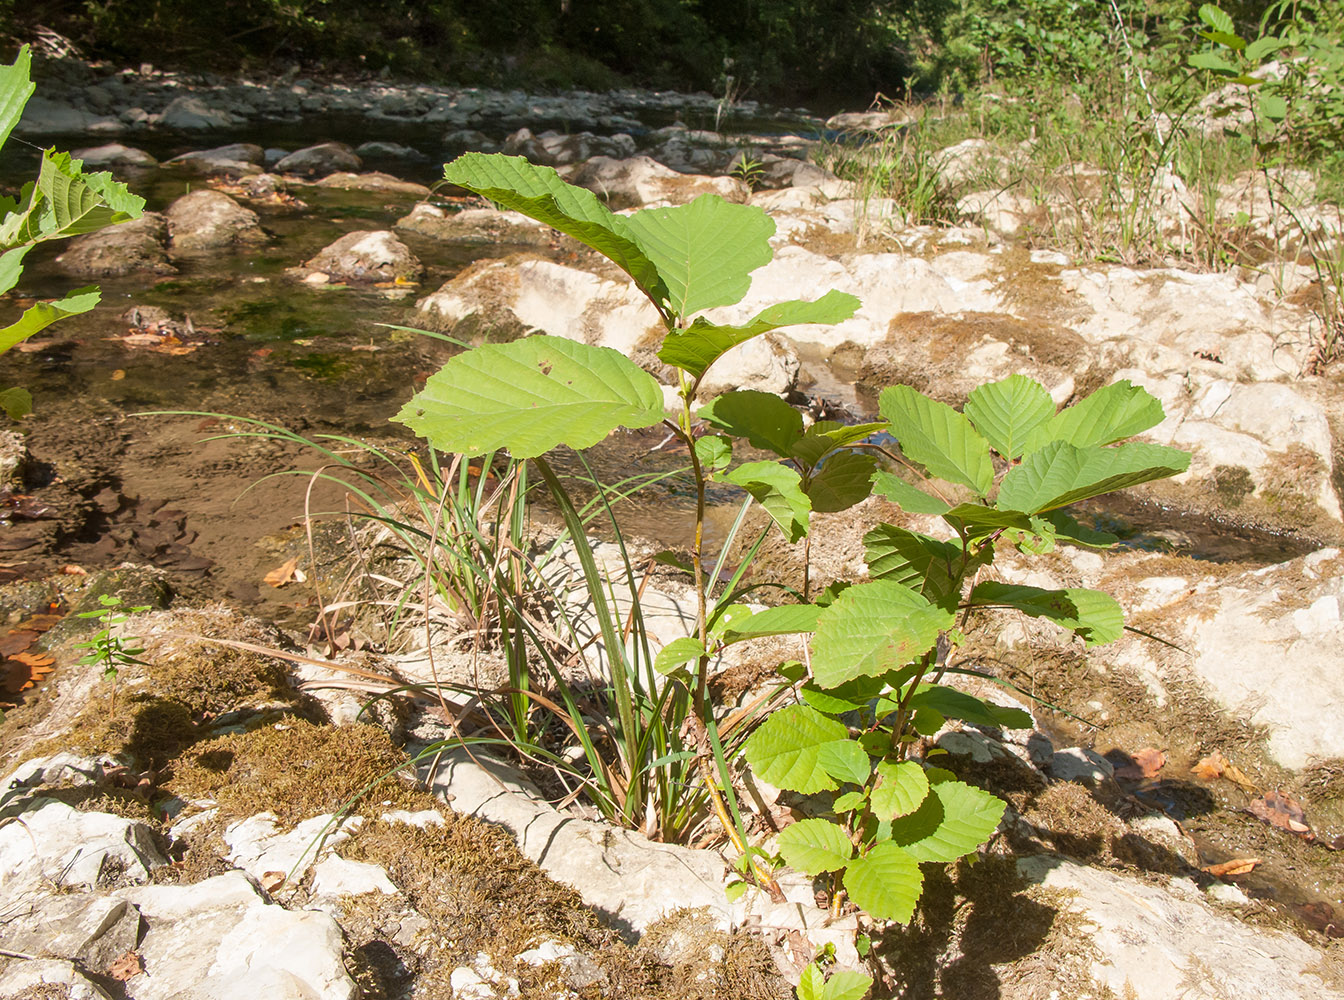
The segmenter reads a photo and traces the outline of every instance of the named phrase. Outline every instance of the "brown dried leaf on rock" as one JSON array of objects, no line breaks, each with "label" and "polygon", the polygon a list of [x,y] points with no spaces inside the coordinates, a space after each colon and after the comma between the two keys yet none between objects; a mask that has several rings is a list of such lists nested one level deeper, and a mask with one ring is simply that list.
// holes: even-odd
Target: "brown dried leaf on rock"
[{"label": "brown dried leaf on rock", "polygon": [[1220,751],[1214,751],[1192,767],[1191,772],[1203,780],[1211,781],[1221,777],[1231,781],[1247,791],[1253,791],[1255,787],[1252,781]]},{"label": "brown dried leaf on rock", "polygon": [[1299,835],[1311,836],[1312,832],[1311,827],[1307,824],[1304,810],[1300,803],[1281,792],[1275,791],[1267,793],[1249,804],[1247,810],[1251,815],[1272,826]]},{"label": "brown dried leaf on rock", "polygon": [[1166,760],[1164,753],[1156,748],[1148,747],[1135,752],[1131,758],[1132,762],[1115,770],[1115,778],[1130,780],[1143,780],[1155,777],[1164,765]]},{"label": "brown dried leaf on rock", "polygon": [[1261,863],[1259,858],[1238,858],[1221,863],[1202,867],[1201,871],[1219,878],[1243,875],[1248,873]]},{"label": "brown dried leaf on rock", "polygon": [[293,557],[263,577],[263,582],[275,588],[280,588],[291,582],[303,582],[306,578],[302,572],[297,569],[298,557]]},{"label": "brown dried leaf on rock", "polygon": [[260,882],[263,889],[268,893],[274,893],[286,882],[286,872],[280,871],[268,871],[263,873]]},{"label": "brown dried leaf on rock", "polygon": [[128,951],[113,962],[106,971],[107,975],[118,981],[124,982],[145,971],[143,960],[140,955],[132,951]]}]

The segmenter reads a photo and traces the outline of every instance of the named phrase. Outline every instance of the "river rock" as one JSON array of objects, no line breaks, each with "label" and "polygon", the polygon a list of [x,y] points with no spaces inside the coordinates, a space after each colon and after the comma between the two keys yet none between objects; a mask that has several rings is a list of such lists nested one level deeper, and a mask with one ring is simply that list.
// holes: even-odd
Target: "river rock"
[{"label": "river rock", "polygon": [[1284,767],[1301,768],[1315,761],[1344,757],[1344,676],[1338,668],[1344,657],[1344,558],[1339,549],[1328,548],[1298,559],[1223,579],[1182,580],[1180,586],[1163,586],[1160,580],[1148,587],[1147,609],[1163,613],[1163,635],[1188,653],[1182,653],[1128,634],[1104,652],[1107,661],[1135,673],[1163,698],[1169,681],[1192,676],[1210,697],[1240,720],[1269,729],[1268,750]]},{"label": "river rock", "polygon": [[426,202],[415,206],[409,214],[397,220],[394,227],[448,242],[531,245],[546,245],[553,237],[552,231],[541,223],[519,213],[486,208],[471,208],[452,213]]},{"label": "river rock", "polygon": [[21,434],[8,430],[0,430],[0,488],[8,488],[16,492],[23,491],[26,470],[28,462],[28,454],[25,439]]},{"label": "river rock", "polygon": [[60,801],[38,795],[24,800],[21,809],[6,810],[23,821],[0,826],[0,888],[9,899],[50,881],[69,886],[97,886],[105,874],[136,882],[147,881],[152,869],[167,863],[156,845],[154,832],[145,824],[104,813],[78,811]]},{"label": "river rock", "polygon": [[94,123],[101,120],[98,116],[78,107],[39,95],[33,95],[24,107],[22,119],[16,129],[19,133],[41,135],[63,133],[86,133]]},{"label": "river rock", "polygon": [[1299,938],[1285,932],[1249,926],[1209,908],[1195,884],[1185,879],[1173,879],[1165,886],[1117,872],[1088,867],[1055,857],[1041,856],[1021,859],[1017,869],[1028,881],[1069,894],[1068,908],[1083,922],[1086,941],[1093,949],[1091,975],[1118,996],[1133,996],[1151,1000],[1187,1000],[1194,997],[1272,997],[1284,1000],[1325,1000],[1337,996],[1337,990],[1319,977],[1323,954]]},{"label": "river rock", "polygon": [[160,115],[159,124],[166,128],[188,131],[196,131],[231,127],[241,123],[240,119],[226,110],[210,106],[201,97],[194,95],[183,95],[172,100]]},{"label": "river rock", "polygon": [[593,191],[606,200],[612,209],[646,206],[652,204],[682,204],[708,193],[717,194],[732,202],[746,202],[750,193],[744,182],[735,177],[716,177],[682,174],[646,156],[637,156],[624,159],[597,156],[573,170],[567,177],[570,183]]},{"label": "river rock", "polygon": [[145,212],[141,218],[116,225],[100,231],[75,238],[64,252],[56,258],[57,265],[66,272],[77,276],[94,278],[117,277],[135,273],[171,274],[177,271],[168,261],[165,249],[167,234],[166,220],[159,213]]},{"label": "river rock", "polygon": [[310,282],[315,275],[325,275],[330,280],[340,282],[368,283],[399,280],[416,281],[423,272],[423,267],[411,251],[389,231],[355,231],[337,240],[299,268],[290,268],[288,273]]},{"label": "river rock", "polygon": [[174,251],[185,251],[264,243],[269,239],[260,226],[256,213],[240,205],[226,194],[209,189],[198,189],[179,198],[167,209],[166,216],[171,245]]},{"label": "river rock", "polygon": [[130,168],[151,168],[158,165],[158,161],[145,151],[117,143],[75,150],[72,154],[73,157],[82,161],[86,170],[93,170],[117,167]]},{"label": "river rock", "polygon": [[145,970],[125,981],[127,996],[136,1000],[174,1000],[185,997],[203,1000],[352,1000],[360,994],[343,965],[344,943],[340,927],[328,913],[314,911],[291,911],[267,903],[245,874],[235,871],[188,886],[161,885],[120,890],[113,895],[136,905],[148,928],[138,950]]},{"label": "river rock", "polygon": [[346,172],[338,172],[329,175],[320,180],[317,186],[331,189],[368,191],[389,194],[405,195],[416,198],[428,198],[431,192],[425,185],[403,180],[382,172],[371,172],[358,174]]},{"label": "river rock", "polygon": [[507,154],[524,156],[533,163],[551,166],[562,166],[584,162],[596,156],[620,158],[634,155],[636,150],[635,142],[629,135],[619,134],[609,137],[598,136],[586,131],[575,134],[563,134],[547,131],[536,137],[527,127],[512,134],[505,140],[502,151]]},{"label": "river rock", "polygon": [[76,968],[72,962],[50,959],[15,961],[0,976],[0,1000],[46,1000],[51,997],[60,1000],[111,1000],[108,994]]},{"label": "river rock", "polygon": [[417,149],[399,143],[380,141],[369,141],[359,145],[352,151],[358,156],[365,159],[399,160],[409,162],[424,162],[430,158]]},{"label": "river rock", "polygon": [[237,177],[260,173],[264,154],[260,146],[249,143],[235,143],[211,149],[185,153],[166,161],[165,166],[185,170],[202,175]]},{"label": "river rock", "polygon": [[338,172],[359,172],[363,163],[346,144],[335,142],[328,142],[304,148],[289,154],[274,164],[272,169],[278,173],[293,173],[311,177],[321,177]]}]

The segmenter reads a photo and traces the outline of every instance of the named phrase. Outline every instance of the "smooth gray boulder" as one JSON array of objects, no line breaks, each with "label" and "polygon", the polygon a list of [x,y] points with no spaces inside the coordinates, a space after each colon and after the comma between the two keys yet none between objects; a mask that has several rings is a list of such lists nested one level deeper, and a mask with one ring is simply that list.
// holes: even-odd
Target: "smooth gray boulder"
[{"label": "smooth gray boulder", "polygon": [[335,142],[328,142],[304,148],[289,154],[274,164],[272,168],[276,173],[292,173],[310,177],[321,177],[338,172],[359,172],[363,163],[346,144]]},{"label": "smooth gray boulder", "polygon": [[105,145],[74,150],[72,156],[83,161],[85,170],[103,169],[119,167],[126,168],[149,168],[156,167],[159,161],[145,151],[117,143],[110,143]]},{"label": "smooth gray boulder", "polygon": [[187,131],[205,130],[230,127],[239,123],[239,119],[228,111],[210,106],[200,97],[192,95],[185,95],[176,98],[169,103],[160,116],[159,123],[162,127]]},{"label": "smooth gray boulder", "polygon": [[235,143],[210,149],[194,151],[179,155],[165,162],[163,166],[188,171],[205,176],[220,176],[237,177],[260,173],[264,155],[261,147],[251,143]]},{"label": "smooth gray boulder", "polygon": [[226,194],[209,189],[197,189],[179,198],[167,209],[166,216],[171,246],[174,251],[214,249],[223,247],[254,245],[266,242],[268,238],[260,226],[256,213],[240,205]]}]

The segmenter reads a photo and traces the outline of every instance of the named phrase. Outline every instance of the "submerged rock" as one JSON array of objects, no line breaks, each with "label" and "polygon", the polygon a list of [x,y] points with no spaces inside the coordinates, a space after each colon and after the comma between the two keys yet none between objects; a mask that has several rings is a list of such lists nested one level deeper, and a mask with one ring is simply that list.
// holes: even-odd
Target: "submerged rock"
[{"label": "submerged rock", "polygon": [[152,168],[158,165],[158,161],[150,154],[142,150],[117,143],[75,150],[72,157],[82,160],[86,171],[114,167]]},{"label": "submerged rock", "polygon": [[135,273],[172,274],[177,270],[168,260],[165,248],[167,229],[165,217],[156,212],[146,212],[141,218],[76,238],[56,260],[57,265],[66,272],[77,276],[94,278],[117,277]]},{"label": "submerged rock", "polygon": [[240,245],[253,245],[266,242],[268,237],[261,227],[256,213],[240,205],[227,195],[214,190],[198,189],[179,198],[167,209],[166,216],[171,245],[175,251],[203,250]]},{"label": "submerged rock", "polygon": [[431,194],[430,189],[424,185],[400,179],[382,172],[372,172],[359,174],[346,172],[337,172],[327,176],[318,182],[318,186],[332,189],[369,191],[390,194],[408,195],[417,198],[426,198]]},{"label": "submerged rock", "polygon": [[554,238],[554,231],[533,219],[515,212],[501,211],[490,208],[471,208],[452,213],[433,205],[422,203],[416,205],[409,214],[398,219],[394,227],[449,242],[531,245],[545,245]]}]

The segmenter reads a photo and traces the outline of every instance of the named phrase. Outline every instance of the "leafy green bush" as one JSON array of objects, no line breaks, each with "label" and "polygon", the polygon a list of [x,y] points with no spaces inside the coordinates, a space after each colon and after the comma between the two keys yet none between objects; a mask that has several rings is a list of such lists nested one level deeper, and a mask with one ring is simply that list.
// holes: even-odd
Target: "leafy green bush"
[{"label": "leafy green bush", "polygon": [[[1030,726],[1026,712],[999,707],[941,682],[948,673],[968,672],[953,657],[969,615],[997,609],[1047,619],[1093,645],[1118,639],[1124,626],[1120,606],[1105,593],[1079,588],[1052,590],[996,582],[987,573],[999,545],[1042,553],[1057,542],[1104,547],[1116,539],[1083,527],[1064,510],[1073,503],[1184,471],[1190,456],[1171,447],[1119,443],[1161,422],[1162,406],[1143,390],[1121,381],[1059,412],[1042,386],[1020,375],[975,390],[962,413],[900,385],[881,393],[881,421],[853,426],[823,420],[805,428],[800,413],[772,394],[742,390],[726,392],[696,410],[697,393],[709,368],[733,346],[790,323],[834,323],[852,316],[860,302],[842,291],[770,306],[742,325],[715,324],[702,311],[739,302],[748,291],[752,271],[770,261],[773,223],[762,211],[706,195],[684,206],[613,215],[591,194],[520,158],[467,154],[445,167],[446,180],[568,233],[613,260],[643,289],[667,329],[657,357],[678,372],[680,411],[666,419],[661,386],[651,376],[616,351],[548,336],[471,349],[450,360],[396,416],[441,452],[475,455],[507,448],[515,459],[531,459],[564,511],[573,507],[543,455],[561,444],[585,449],[617,427],[640,428],[663,422],[685,448],[697,489],[697,522],[690,567],[698,603],[693,633],[668,644],[652,664],[664,683],[641,678],[610,615],[601,624],[617,691],[617,719],[602,721],[620,735],[621,764],[652,790],[658,769],[692,758],[712,802],[723,793],[729,837],[757,863],[753,877],[769,880],[769,867],[746,845],[708,683],[710,662],[733,644],[767,635],[812,634],[808,663],[783,663],[779,671],[801,700],[773,712],[745,743],[746,759],[761,779],[805,795],[828,794],[829,812],[788,826],[778,840],[784,862],[831,881],[833,906],[846,895],[873,917],[908,922],[922,890],[921,864],[951,862],[979,848],[998,825],[1005,804],[931,764],[918,747],[950,718],[999,729]],[[813,512],[847,511],[876,492],[909,513],[942,519],[947,539],[881,522],[865,536],[869,582],[831,585],[813,600],[807,582],[792,602],[758,611],[743,603],[748,556],[726,588],[706,569],[703,534],[706,485],[712,481],[742,487],[789,543],[807,537]],[[684,742],[669,755],[630,737],[646,730],[650,705],[667,712],[669,690],[685,709]],[[816,972],[809,981],[812,996],[846,995],[856,984],[842,979],[831,992]],[[742,440],[778,458],[734,463],[733,449]],[[877,464],[882,455],[921,473],[918,486]],[[594,569],[588,576],[593,604],[605,606],[607,583]],[[885,431],[899,441],[900,456],[873,437]],[[567,513],[573,539],[580,544],[582,527]]]},{"label": "leafy green bush", "polygon": [[[22,274],[24,257],[37,243],[89,233],[138,216],[145,203],[106,173],[82,174],[82,162],[61,151],[44,150],[38,179],[24,187],[17,199],[0,197],[0,296],[14,288]],[[56,302],[40,302],[28,308],[17,321],[0,329],[0,354],[60,319],[88,311],[100,300],[96,286],[87,286]],[[8,139],[35,87],[30,80],[31,54],[25,45],[12,65],[0,66],[0,149]],[[23,388],[11,388],[0,391],[0,405],[14,420],[32,411],[31,395]]]}]

